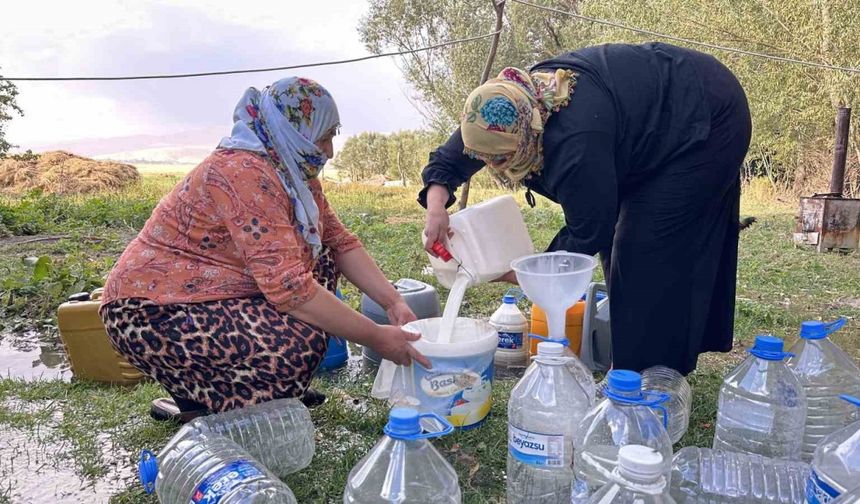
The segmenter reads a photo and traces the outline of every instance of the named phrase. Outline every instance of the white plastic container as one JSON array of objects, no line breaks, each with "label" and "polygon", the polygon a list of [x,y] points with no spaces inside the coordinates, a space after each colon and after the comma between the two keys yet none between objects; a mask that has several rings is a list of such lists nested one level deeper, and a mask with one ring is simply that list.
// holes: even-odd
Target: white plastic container
[{"label": "white plastic container", "polygon": [[[390,413],[388,422],[384,429],[385,435],[350,472],[343,498],[343,504],[461,504],[461,494],[456,471],[427,439],[446,435],[454,429],[443,419],[434,414],[420,415],[416,410],[408,408],[394,408]],[[444,429],[436,432],[422,432],[420,418],[429,416],[433,422],[441,423]]]},{"label": "white plastic container", "polygon": [[557,343],[538,343],[538,354],[531,365],[511,392],[508,412],[507,502],[511,504],[556,503],[567,504],[574,475],[572,466],[575,435],[580,421],[587,411],[590,403],[585,391],[581,388],[567,365],[570,358],[564,356],[564,347]]},{"label": "white plastic container", "polygon": [[626,445],[619,448],[619,463],[617,468],[613,471],[611,481],[595,493],[590,500],[590,504],[676,504],[668,492],[666,478],[663,473],[665,464],[662,455],[652,448],[639,445]]},{"label": "white plastic container", "polygon": [[511,271],[511,263],[514,259],[534,253],[534,248],[519,207],[513,197],[507,195],[491,199],[472,206],[451,215],[449,225],[452,235],[449,239],[447,248],[454,260],[447,261],[428,255],[438,281],[447,288],[451,289],[460,266],[472,276],[472,286],[494,280]]},{"label": "white plastic container", "polygon": [[816,321],[806,321],[801,324],[800,338],[790,351],[795,354],[788,359],[787,364],[789,368],[800,381],[806,395],[807,405],[802,454],[803,461],[811,461],[817,445],[828,435],[852,422],[856,409],[848,403],[838,398],[842,393],[860,397],[860,370],[850,357],[832,342],[829,335],[845,325],[845,318],[831,323]]},{"label": "white plastic container", "polygon": [[[815,452],[812,464],[812,473],[807,484],[807,503],[812,504],[827,504],[849,490],[860,482],[860,420],[827,436],[818,446]],[[856,406],[860,407],[860,399],[846,395],[841,398]]]},{"label": "white plastic container", "polygon": [[515,296],[505,295],[502,304],[493,314],[489,320],[490,325],[498,332],[499,340],[495,356],[495,363],[497,367],[506,368],[514,368],[518,367],[525,368],[528,364],[528,358],[529,338],[528,334],[529,322],[516,305],[517,300]]},{"label": "white plastic container", "polygon": [[749,351],[751,355],[726,377],[720,390],[717,419],[713,444],[714,449],[756,454],[771,458],[789,460],[800,460],[806,411],[805,393],[798,379],[788,368],[784,362],[788,355],[783,349],[783,340],[772,336],[762,335],[756,337],[755,346]]},{"label": "white plastic container", "polygon": [[489,413],[492,405],[492,385],[494,374],[494,356],[498,342],[498,336],[494,328],[486,322],[468,318],[456,318],[452,339],[448,344],[436,343],[441,318],[431,318],[412,322],[402,327],[406,331],[422,334],[422,338],[411,344],[431,361],[432,369],[427,369],[416,362],[407,367],[395,365],[389,361],[384,360],[377,374],[371,395],[376,398],[388,399],[392,404],[415,407],[418,411],[438,413],[457,428],[473,428],[481,424]]}]

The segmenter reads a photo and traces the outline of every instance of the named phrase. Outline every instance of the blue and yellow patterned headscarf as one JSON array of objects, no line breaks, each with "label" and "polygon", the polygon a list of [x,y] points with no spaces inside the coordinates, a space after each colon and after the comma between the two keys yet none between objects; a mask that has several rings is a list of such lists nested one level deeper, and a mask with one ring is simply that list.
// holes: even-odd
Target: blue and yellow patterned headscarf
[{"label": "blue and yellow patterned headscarf", "polygon": [[319,255],[322,245],[318,230],[319,211],[306,181],[318,175],[327,160],[326,155],[317,148],[314,143],[339,127],[339,117],[336,105],[331,95],[319,84],[309,79],[290,77],[278,81],[261,91],[252,87],[245,92],[234,111],[234,125],[230,136],[220,141],[219,148],[246,150],[262,154],[271,160],[290,199],[298,228],[311,249],[315,258]]}]

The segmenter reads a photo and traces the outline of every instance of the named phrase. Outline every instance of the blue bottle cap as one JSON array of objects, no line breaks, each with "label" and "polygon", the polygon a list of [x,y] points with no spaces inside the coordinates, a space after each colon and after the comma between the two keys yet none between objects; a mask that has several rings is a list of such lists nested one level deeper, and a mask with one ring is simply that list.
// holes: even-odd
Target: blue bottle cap
[{"label": "blue bottle cap", "polygon": [[783,351],[784,345],[783,340],[771,335],[757,335],[754,346],[749,352],[756,357],[766,360],[777,361],[785,360],[785,358],[794,355]]},{"label": "blue bottle cap", "polygon": [[138,467],[140,480],[147,494],[153,494],[158,473],[158,465],[156,457],[150,450],[142,450],[139,461]]},{"label": "blue bottle cap", "polygon": [[508,304],[516,304],[517,300],[514,296],[510,295],[505,295],[503,298],[503,303]]},{"label": "blue bottle cap", "polygon": [[609,388],[619,392],[636,392],[641,390],[641,375],[636,372],[628,370],[610,370],[607,376],[607,382]]},{"label": "blue bottle cap", "polygon": [[413,436],[421,433],[422,429],[419,420],[419,413],[415,409],[403,407],[396,407],[391,410],[389,414],[389,420],[385,428],[386,434],[394,438]]},{"label": "blue bottle cap", "polygon": [[847,319],[841,318],[833,322],[827,323],[820,321],[805,321],[801,323],[800,337],[804,339],[816,340],[825,338],[845,325]]}]

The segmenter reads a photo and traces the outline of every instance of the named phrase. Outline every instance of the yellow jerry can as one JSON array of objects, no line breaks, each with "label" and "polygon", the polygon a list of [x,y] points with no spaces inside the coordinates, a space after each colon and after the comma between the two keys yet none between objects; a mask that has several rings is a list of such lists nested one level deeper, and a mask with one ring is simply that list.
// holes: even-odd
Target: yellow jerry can
[{"label": "yellow jerry can", "polygon": [[60,337],[68,357],[73,375],[78,379],[121,384],[135,384],[146,377],[130,364],[125,358],[115,351],[110,342],[103,323],[98,313],[100,299],[103,289],[97,289],[89,294],[84,293],[73,296],[58,308],[58,326]]}]

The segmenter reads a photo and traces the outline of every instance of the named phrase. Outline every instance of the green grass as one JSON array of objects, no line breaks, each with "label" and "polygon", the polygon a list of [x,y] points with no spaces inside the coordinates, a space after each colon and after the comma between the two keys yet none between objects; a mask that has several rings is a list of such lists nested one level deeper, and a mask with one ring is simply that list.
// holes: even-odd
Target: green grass
[{"label": "green grass", "polygon": [[[678,446],[711,444],[719,383],[727,369],[744,357],[744,349],[758,332],[771,332],[793,342],[800,320],[848,315],[850,324],[833,338],[856,358],[860,357],[860,274],[860,255],[822,255],[792,246],[793,209],[765,201],[744,199],[744,213],[758,216],[759,222],[741,236],[736,327],[737,348],[733,353],[703,356],[698,371],[690,376],[695,395],[690,429]],[[133,232],[140,228],[161,196],[177,181],[177,176],[151,175],[139,186],[117,194],[69,198],[32,194],[24,198],[0,200],[0,223],[14,235],[61,234],[69,236],[58,241],[17,245],[0,243],[0,266],[5,278],[0,285],[0,310],[8,326],[49,324],[57,305],[70,293],[97,287]],[[99,481],[116,464],[132,465],[141,448],[159,449],[176,428],[151,421],[146,414],[151,400],[163,393],[153,382],[128,388],[56,381],[23,382],[9,377],[0,380],[0,444],[9,433],[28,433],[50,447],[46,456],[57,463],[73,464],[81,481]],[[301,502],[338,502],[349,470],[380,437],[386,411],[383,403],[367,398],[373,375],[343,373],[318,379],[316,385],[330,396],[328,402],[312,412],[317,431],[317,453],[311,467],[286,480]],[[434,283],[434,279],[421,273],[427,263],[419,241],[423,213],[414,201],[414,189],[331,186],[326,192],[343,221],[360,236],[389,278],[411,277]],[[458,471],[466,503],[503,501],[506,442],[506,397],[516,380],[506,379],[495,383],[493,412],[483,427],[433,441]],[[537,247],[545,247],[563,221],[558,209],[543,201],[536,209],[525,210],[526,219]],[[495,308],[505,286],[487,285],[470,290],[463,311],[468,316],[487,317]],[[133,480],[126,489],[113,497],[112,503],[154,503]],[[50,257],[49,265],[37,269],[22,260],[25,256]],[[0,503],[12,495],[0,465]],[[357,308],[361,295],[353,286],[346,285],[347,302]],[[479,189],[473,194],[474,202],[498,193]],[[28,454],[16,453],[17,459],[26,460]]]}]

